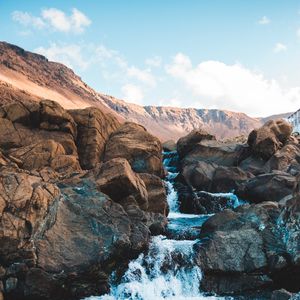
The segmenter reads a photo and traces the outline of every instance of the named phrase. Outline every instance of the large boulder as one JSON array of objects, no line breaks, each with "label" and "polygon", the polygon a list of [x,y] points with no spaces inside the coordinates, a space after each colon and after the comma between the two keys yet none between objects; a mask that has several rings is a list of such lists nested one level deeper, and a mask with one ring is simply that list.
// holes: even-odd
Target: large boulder
[{"label": "large boulder", "polygon": [[231,192],[235,191],[240,187],[242,183],[254,177],[255,176],[251,174],[253,173],[243,171],[241,168],[237,167],[228,167],[220,166],[215,170],[210,190],[210,191],[215,193],[222,192]]},{"label": "large boulder", "polygon": [[0,147],[5,151],[14,148],[31,145],[46,139],[51,139],[59,143],[64,147],[66,154],[73,155],[77,155],[77,149],[75,144],[76,134],[76,124],[70,115],[58,104],[55,102],[46,100],[39,103],[22,105],[19,103],[12,103],[2,107],[2,114],[0,111],[0,136],[1,134]]},{"label": "large boulder", "polygon": [[50,131],[58,131],[70,133],[75,139],[77,135],[77,131],[76,124],[73,119],[71,115],[56,102],[49,100],[44,100],[40,102],[40,128]]},{"label": "large boulder", "polygon": [[179,139],[177,143],[177,150],[180,157],[181,158],[182,158],[192,150],[193,150],[196,145],[202,141],[207,140],[216,140],[215,136],[210,134],[204,130],[200,129],[198,130],[194,130],[187,135]]},{"label": "large boulder", "polygon": [[[197,261],[203,271],[204,277],[201,283],[202,288],[206,291],[222,294],[238,294],[268,286],[282,287],[295,291],[299,290],[300,269],[299,258],[299,249],[300,234],[296,228],[300,222],[299,215],[291,210],[281,209],[275,202],[266,202],[256,205],[246,205],[239,207],[234,211],[226,210],[215,215],[207,220],[203,225],[201,232],[201,239],[195,248],[197,255]],[[246,284],[247,281],[254,284]]]},{"label": "large boulder", "polygon": [[248,143],[252,150],[254,154],[267,160],[278,150],[286,143],[292,132],[292,126],[286,121],[282,119],[276,120],[271,120],[266,123],[260,128],[252,131],[249,135],[248,139]]},{"label": "large boulder", "polygon": [[263,174],[250,179],[241,184],[238,188],[236,192],[238,196],[242,199],[246,200],[253,203],[259,203],[265,201],[275,201],[277,202],[281,200],[285,197],[292,194],[294,186],[296,181],[295,177],[287,173],[279,171],[274,171],[271,173]]},{"label": "large boulder", "polygon": [[237,167],[229,167],[219,166],[213,163],[209,163],[202,161],[197,161],[190,164],[186,164],[182,167],[182,171],[181,173],[184,178],[186,183],[191,187],[197,191],[205,191],[217,193],[220,192],[231,192],[235,190],[245,181],[253,177],[253,176],[250,172],[246,172],[241,169]]},{"label": "large boulder", "polygon": [[163,177],[165,173],[162,163],[162,146],[160,141],[155,137],[149,133],[147,131],[143,126],[133,123],[125,123],[116,131],[112,134],[106,145],[104,161],[108,161],[114,158],[126,158],[134,171],[138,173],[148,173]]},{"label": "large boulder", "polygon": [[215,172],[218,167],[218,165],[212,163],[208,163],[203,161],[197,161],[195,162],[190,164],[186,164],[182,167],[182,171],[181,174],[185,180],[185,181],[190,187],[199,191],[209,191],[212,183]]},{"label": "large boulder", "polygon": [[162,180],[158,176],[151,174],[144,173],[140,173],[139,176],[143,181],[145,183],[146,189],[148,193],[148,207],[147,211],[161,214],[167,216],[169,211],[165,186]]},{"label": "large boulder", "polygon": [[264,171],[267,173],[274,171],[272,170],[277,170],[290,173],[291,175],[295,175],[299,173],[300,171],[300,146],[297,144],[291,143],[286,144],[283,148],[279,150],[268,160],[264,166]]},{"label": "large boulder", "polygon": [[109,114],[105,114],[100,110],[93,107],[89,107],[84,109],[78,110],[70,110],[69,112],[73,117],[77,125],[78,134],[76,140],[81,167],[84,169],[91,169],[95,167],[98,162],[102,161],[105,147],[105,145],[110,136],[120,125],[117,119],[113,116]]},{"label": "large boulder", "polygon": [[14,170],[2,168],[0,174],[0,239],[1,247],[0,252],[1,260],[9,264],[19,258],[22,252],[27,253],[28,259],[34,259],[34,253],[31,238],[38,233],[41,228],[49,211],[56,206],[60,195],[59,189],[54,185],[48,183],[42,182],[40,177],[32,176],[24,172],[18,172],[15,168]]},{"label": "large boulder", "polygon": [[70,179],[58,186],[43,181],[40,177],[31,175],[24,171],[2,167],[0,175],[0,275],[0,282],[4,284],[5,299],[79,299],[89,295],[107,293],[109,289],[108,277],[112,270],[126,263],[148,247],[150,236],[150,229],[155,230],[159,235],[166,224],[166,219],[161,215],[157,215],[144,212],[134,205],[127,206],[125,211],[123,207],[98,190],[93,181],[89,179],[76,179],[73,184]]},{"label": "large boulder", "polygon": [[115,158],[104,163],[100,168],[99,172],[96,177],[96,183],[99,190],[108,195],[115,201],[122,204],[126,205],[129,196],[133,196],[137,203],[142,209],[147,210],[148,206],[148,193],[144,182],[139,175],[134,173],[131,167],[126,159],[122,158]]},{"label": "large boulder", "polygon": [[239,162],[243,158],[244,152],[248,149],[244,145],[240,144],[232,143],[226,143],[218,141],[212,140],[205,140],[196,144],[185,156],[181,164],[188,164],[197,161],[204,161],[208,163],[214,163],[223,166],[229,167],[234,166],[238,166]]},{"label": "large boulder", "polygon": [[68,174],[81,171],[77,156],[73,155],[66,155],[65,150],[61,144],[56,142],[53,140],[45,140],[38,143],[27,146],[21,147],[16,149],[12,149],[8,151],[8,156],[12,158],[16,159],[20,161],[20,165],[23,169],[31,171],[34,170],[40,170],[46,167],[51,167],[53,170],[63,174]]}]

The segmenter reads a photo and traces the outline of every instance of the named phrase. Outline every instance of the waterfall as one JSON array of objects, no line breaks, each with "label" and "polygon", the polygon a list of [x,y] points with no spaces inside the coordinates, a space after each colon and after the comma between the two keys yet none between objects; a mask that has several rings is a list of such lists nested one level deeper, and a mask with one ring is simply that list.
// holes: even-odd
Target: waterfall
[{"label": "waterfall", "polygon": [[[148,252],[140,254],[138,258],[130,262],[127,270],[120,281],[116,284],[112,284],[111,291],[109,295],[90,297],[86,299],[93,300],[180,300],[223,299],[225,298],[212,296],[208,296],[200,292],[201,271],[194,260],[193,246],[197,241],[200,231],[201,225],[212,215],[203,215],[183,214],[179,212],[178,197],[177,192],[174,187],[174,179],[178,175],[176,166],[177,152],[164,153],[165,157],[164,164],[168,174],[165,182],[167,190],[167,198],[170,210],[168,230],[171,237],[159,236],[152,237]],[[233,194],[226,194],[233,202],[234,207],[240,204]]]}]

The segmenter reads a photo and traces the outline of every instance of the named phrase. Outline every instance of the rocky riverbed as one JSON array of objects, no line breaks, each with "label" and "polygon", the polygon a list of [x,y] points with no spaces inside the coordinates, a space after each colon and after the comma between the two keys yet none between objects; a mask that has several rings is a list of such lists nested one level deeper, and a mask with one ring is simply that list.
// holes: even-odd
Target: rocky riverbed
[{"label": "rocky riverbed", "polygon": [[196,299],[226,297],[237,299],[296,299],[300,286],[300,200],[299,192],[300,150],[299,139],[291,135],[291,127],[283,120],[271,121],[250,134],[247,143],[221,142],[209,133],[198,130],[179,140],[175,149],[163,149],[161,142],[136,123],[121,123],[113,116],[92,107],[78,110],[65,110],[56,102],[44,100],[40,102],[18,102],[0,106],[0,298],[11,299],[81,299],[92,296],[101,299]]}]

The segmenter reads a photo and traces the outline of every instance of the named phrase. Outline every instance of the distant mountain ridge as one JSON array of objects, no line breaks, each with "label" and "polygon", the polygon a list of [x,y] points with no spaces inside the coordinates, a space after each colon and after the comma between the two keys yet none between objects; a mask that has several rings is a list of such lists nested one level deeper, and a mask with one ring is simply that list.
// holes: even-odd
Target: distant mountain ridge
[{"label": "distant mountain ridge", "polygon": [[17,46],[9,44],[5,42],[0,42],[0,92],[1,100],[0,105],[13,101],[37,101],[45,98],[54,100],[60,103],[64,108],[68,109],[81,108],[89,106],[96,106],[108,113],[116,115],[120,121],[131,121],[136,122],[144,126],[153,134],[157,136],[162,140],[177,139],[186,134],[192,130],[200,127],[214,134],[219,138],[229,138],[241,135],[246,135],[254,128],[261,126],[264,121],[269,118],[252,118],[243,113],[232,112],[224,110],[146,106],[142,106],[126,102],[104,94],[96,92],[85,83],[69,68],[60,63],[52,62],[41,55],[29,52]]}]

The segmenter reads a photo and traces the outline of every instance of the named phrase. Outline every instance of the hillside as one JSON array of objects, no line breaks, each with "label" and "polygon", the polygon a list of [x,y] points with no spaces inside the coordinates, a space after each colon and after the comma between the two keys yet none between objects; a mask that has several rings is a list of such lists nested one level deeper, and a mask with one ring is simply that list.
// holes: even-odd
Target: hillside
[{"label": "hillside", "polygon": [[81,108],[92,106],[98,107],[108,113],[114,114],[121,121],[125,119],[139,123],[145,126],[149,131],[163,140],[173,139],[177,139],[193,129],[201,127],[216,135],[219,138],[228,138],[240,135],[247,135],[253,128],[261,126],[265,119],[252,118],[243,113],[239,113],[222,110],[144,106],[129,103],[97,92],[91,88],[85,83],[70,69],[62,64],[50,61],[44,56],[29,52],[23,49],[5,42],[0,42],[0,85],[1,105],[17,98],[21,101],[37,101],[41,99],[51,99],[57,101],[66,109]]}]

